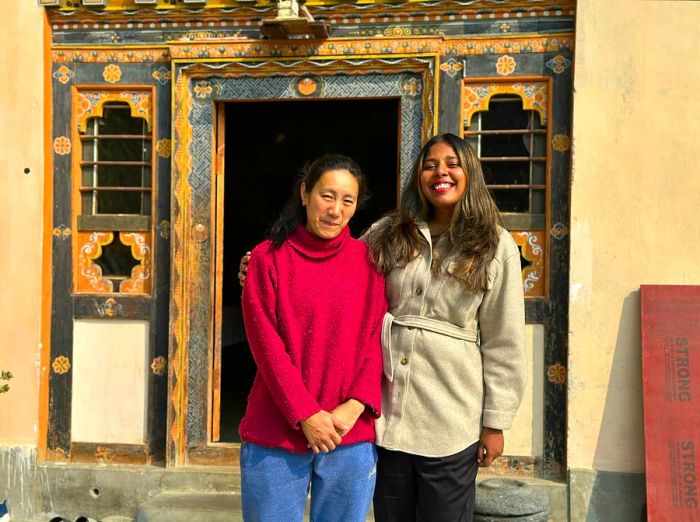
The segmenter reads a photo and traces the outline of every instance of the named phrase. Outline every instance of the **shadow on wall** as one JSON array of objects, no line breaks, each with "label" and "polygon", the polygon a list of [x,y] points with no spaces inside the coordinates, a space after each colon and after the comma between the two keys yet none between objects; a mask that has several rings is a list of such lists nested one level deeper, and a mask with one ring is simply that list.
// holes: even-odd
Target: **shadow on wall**
[{"label": "shadow on wall", "polygon": [[[633,291],[626,297],[623,304],[607,390],[602,421],[594,457],[594,479],[591,487],[589,504],[585,522],[613,521],[620,522],[638,522],[646,519],[645,477],[643,472],[615,471],[610,470],[633,469],[644,470],[644,438],[640,299],[640,291]],[[590,356],[597,357],[594,351]]]}]

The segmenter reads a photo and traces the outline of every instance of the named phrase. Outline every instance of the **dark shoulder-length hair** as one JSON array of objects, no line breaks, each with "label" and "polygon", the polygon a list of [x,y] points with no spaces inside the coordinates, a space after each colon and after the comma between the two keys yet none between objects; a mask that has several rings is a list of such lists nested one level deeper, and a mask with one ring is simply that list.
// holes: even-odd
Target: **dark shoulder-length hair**
[{"label": "dark shoulder-length hair", "polygon": [[380,225],[372,228],[367,237],[373,258],[379,269],[386,273],[398,266],[403,266],[416,256],[427,245],[416,224],[420,221],[431,221],[434,209],[421,190],[420,177],[424,162],[431,147],[437,143],[445,143],[452,147],[467,178],[467,187],[459,203],[455,206],[449,227],[446,232],[447,250],[441,250],[441,255],[434,263],[434,269],[439,272],[444,258],[455,262],[451,271],[470,291],[485,291],[488,284],[488,267],[495,254],[498,243],[500,220],[497,208],[486,186],[480,162],[472,148],[463,139],[453,134],[447,133],[433,137],[423,146],[414,167],[411,183],[403,192],[399,209],[390,213]]},{"label": "dark shoulder-length hair", "polygon": [[275,247],[280,247],[298,224],[306,224],[306,210],[303,205],[300,192],[301,184],[305,184],[305,193],[310,194],[317,182],[325,172],[336,170],[346,170],[357,179],[359,189],[358,194],[357,209],[361,208],[366,202],[370,195],[367,188],[366,179],[359,166],[352,158],[339,154],[327,154],[306,165],[294,183],[291,196],[287,201],[276,221],[272,225],[269,235]]}]

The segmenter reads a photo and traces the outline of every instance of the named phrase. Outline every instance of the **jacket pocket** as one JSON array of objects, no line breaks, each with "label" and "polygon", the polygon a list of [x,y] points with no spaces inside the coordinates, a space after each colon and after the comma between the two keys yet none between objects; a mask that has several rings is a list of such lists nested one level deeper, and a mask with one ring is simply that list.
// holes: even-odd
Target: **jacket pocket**
[{"label": "jacket pocket", "polygon": [[384,317],[382,326],[381,339],[383,366],[383,371],[386,378],[391,382],[393,382],[393,374],[394,370],[391,338],[392,334],[392,325],[394,318],[392,314],[387,312]]}]

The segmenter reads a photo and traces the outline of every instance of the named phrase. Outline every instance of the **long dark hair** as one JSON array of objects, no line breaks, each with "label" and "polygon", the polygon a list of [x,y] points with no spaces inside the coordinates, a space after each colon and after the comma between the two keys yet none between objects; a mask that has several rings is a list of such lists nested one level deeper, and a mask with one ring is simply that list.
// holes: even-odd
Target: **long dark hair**
[{"label": "long dark hair", "polygon": [[367,187],[366,179],[359,166],[352,158],[338,154],[329,154],[320,157],[304,167],[300,176],[298,176],[294,184],[291,195],[277,219],[271,227],[269,235],[275,247],[280,247],[297,225],[306,223],[306,211],[302,203],[300,191],[301,185],[304,184],[306,193],[310,194],[313,188],[324,173],[333,170],[346,170],[357,179],[359,189],[358,193],[357,208],[360,209],[370,197]]},{"label": "long dark hair", "polygon": [[459,203],[455,206],[447,234],[447,251],[433,264],[436,271],[440,270],[441,260],[450,257],[457,263],[451,273],[473,291],[486,290],[488,283],[488,268],[498,245],[500,220],[497,208],[486,186],[480,162],[472,148],[462,139],[454,134],[446,133],[431,138],[422,148],[414,168],[411,182],[402,195],[399,209],[389,214],[382,224],[369,230],[368,241],[374,261],[382,272],[387,273],[395,267],[405,265],[417,255],[425,244],[425,240],[418,230],[417,221],[430,221],[434,209],[425,197],[420,186],[420,177],[425,160],[431,147],[438,143],[445,143],[452,147],[467,178],[467,187]]}]

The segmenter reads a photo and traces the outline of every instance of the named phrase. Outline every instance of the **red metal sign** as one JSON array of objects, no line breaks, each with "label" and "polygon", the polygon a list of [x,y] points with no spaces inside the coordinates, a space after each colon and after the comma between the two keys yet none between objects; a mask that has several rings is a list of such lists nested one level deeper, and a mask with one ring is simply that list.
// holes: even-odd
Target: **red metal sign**
[{"label": "red metal sign", "polygon": [[698,479],[700,469],[700,286],[645,285],[641,287],[641,301],[645,442],[648,522],[700,522],[700,485]]}]

